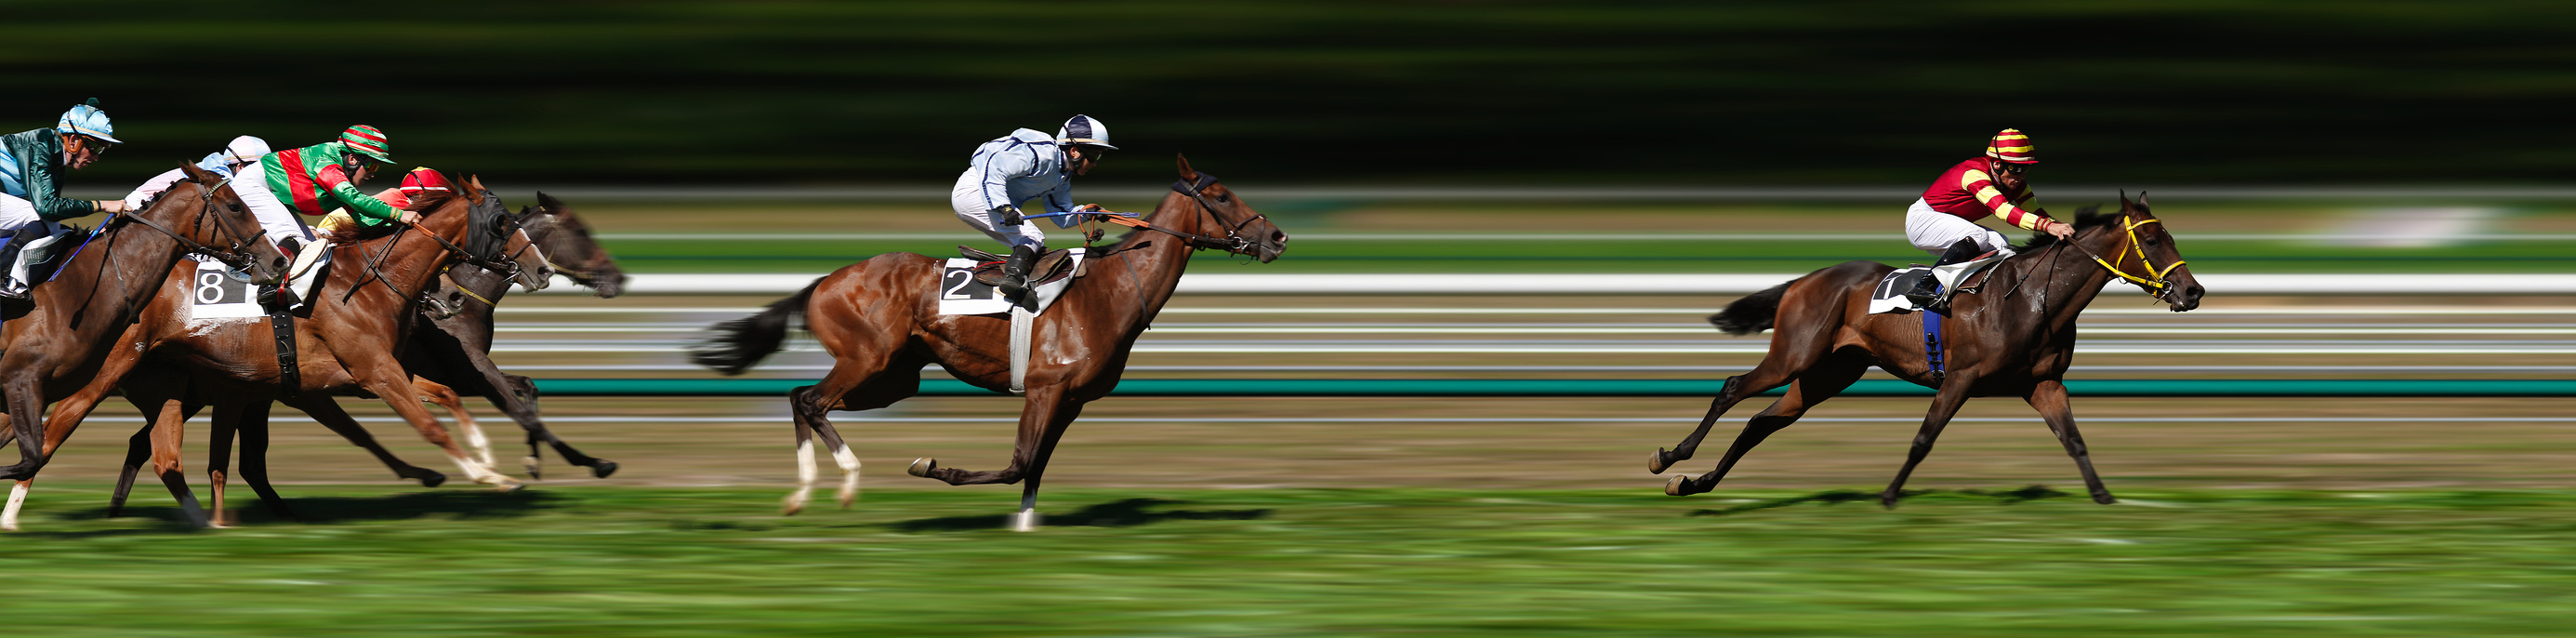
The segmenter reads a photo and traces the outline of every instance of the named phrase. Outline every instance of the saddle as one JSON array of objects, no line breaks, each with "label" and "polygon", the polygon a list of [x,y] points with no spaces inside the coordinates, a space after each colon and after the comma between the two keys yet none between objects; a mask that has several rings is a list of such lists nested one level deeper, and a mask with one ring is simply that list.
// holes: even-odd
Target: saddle
[{"label": "saddle", "polygon": [[[1057,249],[1041,255],[1032,267],[1026,284],[1032,288],[1074,276],[1069,249]],[[978,262],[973,272],[975,281],[988,286],[999,286],[1004,277],[1003,268],[1009,257],[961,245],[959,249],[963,257]]]}]

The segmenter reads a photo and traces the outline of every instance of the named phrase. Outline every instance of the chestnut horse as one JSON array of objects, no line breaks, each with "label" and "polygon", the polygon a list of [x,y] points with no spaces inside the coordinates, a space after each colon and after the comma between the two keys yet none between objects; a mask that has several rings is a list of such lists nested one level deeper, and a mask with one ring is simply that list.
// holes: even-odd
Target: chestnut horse
[{"label": "chestnut horse", "polygon": [[[1009,318],[1002,315],[940,315],[941,259],[910,253],[889,253],[845,267],[755,315],[713,326],[711,338],[692,353],[693,362],[734,375],[780,348],[791,319],[798,316],[834,359],[834,367],[819,384],[795,389],[788,395],[795,419],[799,484],[783,506],[788,515],[801,511],[816,480],[812,438],[819,434],[845,475],[838,497],[845,508],[854,497],[860,465],[826,416],[829,411],[878,409],[917,393],[922,367],[935,361],[958,380],[1000,393],[1010,386]],[[1193,252],[1212,248],[1269,262],[1283,253],[1288,237],[1211,176],[1194,171],[1184,157],[1178,161],[1179,181],[1150,214],[1150,225],[1086,259],[1087,276],[1073,283],[1036,322],[1014,454],[1005,470],[976,472],[941,466],[932,458],[917,459],[907,472],[957,485],[1026,482],[1016,527],[1024,531],[1035,526],[1034,500],[1052,450],[1086,403],[1108,395],[1120,379],[1133,345],[1173,292]]]},{"label": "chestnut horse", "polygon": [[163,291],[162,279],[190,251],[215,258],[263,283],[275,283],[288,262],[259,232],[257,222],[219,176],[185,165],[186,177],[137,211],[109,217],[102,232],[67,257],[52,278],[33,286],[34,309],[0,326],[0,393],[6,393],[6,411],[21,452],[21,462],[0,469],[0,478],[29,478],[44,466],[52,453],[39,426],[47,402],[72,394],[94,379],[128,324]]},{"label": "chestnut horse", "polygon": [[[420,390],[398,362],[397,350],[406,340],[423,293],[453,262],[472,261],[507,269],[501,262],[514,263],[524,284],[541,288],[551,276],[549,267],[497,201],[487,196],[478,179],[468,179],[454,192],[416,196],[411,208],[424,214],[418,226],[398,226],[383,236],[333,248],[333,268],[315,299],[312,319],[295,322],[298,373],[294,387],[285,387],[268,321],[191,322],[179,295],[164,295],[121,338],[96,379],[60,406],[45,425],[47,451],[73,432],[98,400],[119,383],[148,419],[155,470],[195,525],[208,525],[181,475],[177,455],[191,398],[215,404],[219,419],[278,401],[302,409],[333,430],[371,449],[400,476],[435,484],[445,476],[394,459],[330,398],[333,394],[362,394],[383,399],[427,440],[440,446],[473,480],[511,490],[520,484],[467,456],[416,399]],[[486,242],[469,238],[469,217],[487,218],[504,236]],[[254,455],[245,450],[245,475],[264,486],[264,466],[252,466]],[[489,244],[482,254],[463,247]],[[17,494],[24,494],[29,482],[21,479]],[[214,508],[224,509],[219,490]],[[172,271],[165,281],[182,282]]]},{"label": "chestnut horse", "polygon": [[[437,303],[423,305],[401,359],[423,401],[440,405],[451,413],[471,453],[488,466],[494,463],[489,447],[461,400],[460,393],[480,394],[512,416],[528,432],[531,454],[524,460],[532,478],[538,477],[538,446],[551,443],[569,463],[592,468],[595,477],[605,478],[618,468],[616,463],[584,455],[556,437],[539,419],[533,400],[533,384],[527,377],[503,374],[487,356],[493,331],[493,307],[520,279],[521,268],[469,262],[457,263],[442,276],[439,290],[429,297],[446,305],[442,312]],[[568,206],[540,192],[539,205],[522,210],[517,221],[546,263],[576,283],[594,288],[602,298],[617,296],[626,277]],[[180,419],[192,418],[204,405],[219,405],[213,424],[208,471],[215,503],[223,503],[232,444],[241,437],[243,476],[275,511],[286,511],[265,477],[268,403],[253,405],[197,390],[186,403]],[[133,438],[108,508],[111,517],[122,510],[136,474],[153,457],[152,424],[147,423]],[[352,439],[353,443],[387,457],[391,455],[370,437]],[[401,476],[408,471],[430,472],[405,464],[391,467]],[[218,510],[212,517],[220,525],[227,514]]]},{"label": "chestnut horse", "polygon": [[1882,505],[1894,508],[1907,477],[1928,454],[1940,432],[1969,397],[2019,396],[2037,410],[2075,461],[2095,502],[2115,502],[2096,474],[2074,420],[2062,378],[2075,351],[2077,316],[2115,276],[2134,282],[2178,313],[2196,308],[2203,293],[2163,224],[2151,216],[2144,193],[2116,214],[2079,213],[2071,242],[2040,234],[2017,254],[1962,285],[1975,290],[1953,296],[1945,331],[1947,375],[1937,377],[1925,357],[1921,314],[1867,314],[1872,291],[1892,267],[1860,260],[1829,267],[1734,302],[1709,320],[1728,333],[1743,335],[1775,328],[1766,357],[1749,373],[1728,378],[1702,423],[1673,450],[1652,453],[1647,469],[1660,474],[1674,462],[1690,459],[1717,419],[1738,401],[1786,384],[1787,394],[1751,419],[1713,471],[1696,477],[1676,476],[1667,483],[1666,494],[1681,496],[1710,491],[1748,450],[1849,386],[1873,364],[1903,380],[1938,389],[1904,464],[1881,497]]}]

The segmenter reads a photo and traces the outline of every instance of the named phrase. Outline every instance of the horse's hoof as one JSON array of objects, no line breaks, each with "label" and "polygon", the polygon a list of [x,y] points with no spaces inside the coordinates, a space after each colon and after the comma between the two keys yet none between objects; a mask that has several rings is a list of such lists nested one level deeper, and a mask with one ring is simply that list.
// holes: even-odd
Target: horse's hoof
[{"label": "horse's hoof", "polygon": [[938,469],[937,462],[934,458],[922,457],[916,459],[907,469],[907,474],[918,477],[931,477],[931,473]]},{"label": "horse's hoof", "polygon": [[2117,499],[2107,492],[2093,494],[2093,500],[2098,504],[2114,504],[2118,502]]},{"label": "horse's hoof", "polygon": [[1666,457],[1666,451],[1660,448],[1651,454],[1647,464],[1647,468],[1651,474],[1661,474],[1669,468],[1670,462]]},{"label": "horse's hoof", "polygon": [[447,481],[448,477],[442,473],[431,471],[425,476],[416,477],[420,482],[423,487],[430,488],[438,487]]},{"label": "horse's hoof", "polygon": [[513,480],[503,479],[503,480],[490,483],[495,491],[504,493],[517,491],[526,487],[525,483]]},{"label": "horse's hoof", "polygon": [[620,468],[617,463],[605,460],[598,460],[590,467],[595,478],[607,478],[616,472]]},{"label": "horse's hoof", "polygon": [[1669,496],[1686,496],[1697,492],[1690,489],[1690,477],[1682,476],[1678,476],[1670,478],[1663,491]]},{"label": "horse's hoof", "polygon": [[1884,493],[1881,498],[1883,509],[1892,511],[1897,508],[1898,503],[1900,499],[1898,495],[1894,493]]}]

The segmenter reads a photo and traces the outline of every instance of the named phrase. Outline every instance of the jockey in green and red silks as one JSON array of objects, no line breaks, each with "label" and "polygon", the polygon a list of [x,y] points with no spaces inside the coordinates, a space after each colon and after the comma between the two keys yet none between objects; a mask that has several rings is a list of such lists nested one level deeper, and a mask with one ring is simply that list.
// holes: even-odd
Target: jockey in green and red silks
[{"label": "jockey in green and red silks", "polygon": [[293,215],[323,216],[336,209],[346,209],[361,228],[380,227],[398,220],[416,221],[417,214],[404,211],[355,187],[380,165],[392,163],[385,135],[373,126],[357,125],[348,127],[336,140],[306,147],[270,153],[243,167],[231,182],[234,192],[242,199],[283,254],[296,255],[288,273],[301,281],[327,253],[323,242]]}]

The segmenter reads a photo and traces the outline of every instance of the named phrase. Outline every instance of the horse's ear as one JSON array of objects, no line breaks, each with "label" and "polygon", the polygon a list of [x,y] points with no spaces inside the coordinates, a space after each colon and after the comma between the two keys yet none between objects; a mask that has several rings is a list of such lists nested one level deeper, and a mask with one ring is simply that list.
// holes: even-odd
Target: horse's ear
[{"label": "horse's ear", "polygon": [[222,180],[192,163],[182,162],[180,166],[184,174],[188,177],[189,181],[193,181],[206,184],[212,184]]},{"label": "horse's ear", "polygon": [[558,199],[539,190],[536,194],[538,203],[537,207],[541,210],[553,213],[561,213],[564,209],[562,202]]},{"label": "horse's ear", "polygon": [[2149,205],[2147,192],[2142,191],[2135,201],[2136,205],[2141,209],[2148,209],[2150,205]]},{"label": "horse's ear", "polygon": [[468,177],[463,183],[471,202],[478,204],[483,203],[487,198],[486,189],[479,180],[479,174]]},{"label": "horse's ear", "polygon": [[2119,197],[2122,202],[2121,210],[2125,213],[2133,209],[2134,206],[2132,200],[2125,194],[2125,189],[2121,189]]},{"label": "horse's ear", "polygon": [[1183,181],[1194,182],[1199,179],[1199,173],[1194,170],[1183,154],[1176,153],[1176,161],[1179,174]]}]

